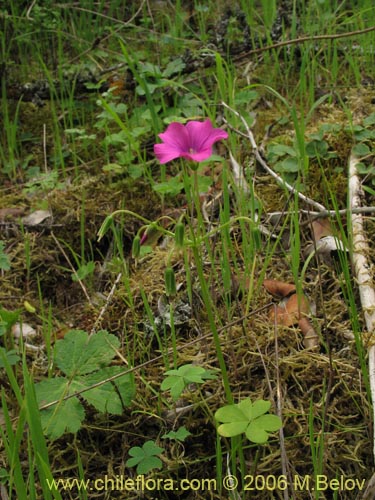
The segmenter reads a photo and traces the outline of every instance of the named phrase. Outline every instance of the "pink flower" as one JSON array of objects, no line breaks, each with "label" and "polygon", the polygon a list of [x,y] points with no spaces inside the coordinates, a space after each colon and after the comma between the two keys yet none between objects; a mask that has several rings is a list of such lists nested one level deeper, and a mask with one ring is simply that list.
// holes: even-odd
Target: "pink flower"
[{"label": "pink flower", "polygon": [[165,132],[158,135],[164,143],[154,145],[154,153],[162,165],[174,159],[182,157],[196,162],[200,162],[210,157],[212,153],[212,147],[214,143],[222,139],[228,139],[228,133],[218,128],[213,128],[211,121],[208,119],[203,122],[195,121],[189,121],[186,125],[176,122],[170,124]]}]

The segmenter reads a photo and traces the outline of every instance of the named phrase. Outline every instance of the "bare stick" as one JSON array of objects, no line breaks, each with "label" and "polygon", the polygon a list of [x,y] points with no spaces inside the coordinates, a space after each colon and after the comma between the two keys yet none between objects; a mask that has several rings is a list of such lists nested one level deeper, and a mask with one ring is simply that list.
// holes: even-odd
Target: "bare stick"
[{"label": "bare stick", "polygon": [[235,62],[241,60],[251,55],[275,49],[282,48],[280,47],[296,44],[300,44],[311,41],[329,40],[333,40],[341,38],[344,38],[361,35],[375,30],[375,26],[371,26],[361,30],[352,31],[343,33],[335,34],[330,34],[310,36],[306,36],[294,39],[289,40],[285,40],[269,45],[250,50],[234,58]]},{"label": "bare stick", "polygon": [[51,230],[51,235],[54,240],[56,244],[67,261],[80,286],[86,298],[91,306],[93,305],[89,295],[82,281],[79,277],[77,273],[68,256],[58,240],[55,236]]},{"label": "bare stick", "polygon": [[[352,153],[349,162],[349,172],[348,187],[350,208],[352,209],[351,218],[353,245],[353,255],[352,259],[359,291],[360,299],[364,315],[367,330],[370,335],[375,334],[375,290],[374,290],[372,270],[368,260],[369,250],[368,242],[364,231],[363,218],[360,213],[353,213],[353,210],[360,208],[362,190],[357,168],[359,161]],[[375,432],[375,342],[371,337],[368,351],[369,361],[369,372],[370,388],[373,406],[373,423]],[[373,452],[375,460],[375,441],[373,444]]]},{"label": "bare stick", "polygon": [[258,148],[253,134],[246,121],[243,116],[224,102],[221,102],[222,105],[233,113],[240,118],[245,127],[247,133],[247,137],[251,144],[253,151],[255,157],[259,164],[275,179],[278,184],[286,189],[292,193],[297,195],[301,200],[310,205],[320,212],[322,211],[326,211],[326,208],[321,204],[317,202],[306,196],[300,192],[294,187],[283,179],[270,168],[260,153]]},{"label": "bare stick", "polygon": [[90,333],[90,336],[95,333],[96,333],[97,329],[99,326],[104,315],[108,308],[118,284],[120,281],[122,277],[122,273],[120,272],[117,276],[117,277],[108,295],[105,303],[101,310],[99,315],[95,322],[95,323]]}]

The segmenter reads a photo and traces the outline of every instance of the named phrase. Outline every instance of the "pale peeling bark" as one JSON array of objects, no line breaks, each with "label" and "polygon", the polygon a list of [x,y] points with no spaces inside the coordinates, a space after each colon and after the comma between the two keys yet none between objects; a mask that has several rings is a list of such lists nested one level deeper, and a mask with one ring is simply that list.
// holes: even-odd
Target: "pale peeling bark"
[{"label": "pale peeling bark", "polygon": [[[360,208],[362,191],[357,169],[358,160],[355,156],[351,155],[349,162],[349,201],[351,213],[351,218],[353,246],[353,264],[358,287],[367,330],[370,335],[368,352],[369,360],[369,372],[370,384],[373,408],[373,415],[374,435],[375,437],[375,294],[373,278],[371,266],[368,258],[369,248],[366,236],[364,230],[363,217],[361,213],[355,213],[351,210]],[[373,452],[375,460],[375,441],[373,444]]]}]

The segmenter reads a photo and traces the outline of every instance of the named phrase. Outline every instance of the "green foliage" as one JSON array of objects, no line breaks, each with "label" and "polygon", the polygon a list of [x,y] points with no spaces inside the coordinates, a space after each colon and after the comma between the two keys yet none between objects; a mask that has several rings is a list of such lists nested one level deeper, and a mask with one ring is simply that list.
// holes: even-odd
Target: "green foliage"
[{"label": "green foliage", "polygon": [[5,333],[10,331],[11,327],[18,321],[22,312],[22,309],[17,309],[13,311],[10,311],[0,306],[0,336],[5,334]]},{"label": "green foliage", "polygon": [[249,440],[258,444],[263,444],[268,441],[269,433],[281,429],[282,423],[279,417],[275,415],[267,414],[272,404],[268,401],[262,400],[258,400],[253,403],[250,399],[246,399],[236,404],[227,405],[217,410],[215,414],[215,419],[223,424],[218,426],[217,430],[220,435],[226,437],[234,437],[244,433]]},{"label": "green foliage", "polygon": [[133,458],[129,458],[126,463],[127,467],[132,467],[136,466],[136,470],[137,474],[145,474],[149,473],[152,469],[162,469],[162,461],[158,457],[164,450],[160,447],[156,445],[154,441],[150,440],[145,442],[142,447],[137,446],[133,447],[129,450],[129,454]]},{"label": "green foliage", "polygon": [[10,261],[9,256],[5,253],[4,248],[5,248],[5,244],[4,242],[0,240],[0,270],[6,271],[10,270]]},{"label": "green foliage", "polygon": [[12,349],[11,350],[7,350],[4,348],[0,346],[0,368],[4,368],[5,366],[5,362],[3,358],[7,357],[6,358],[9,365],[13,365],[17,364],[20,358],[16,350]]},{"label": "green foliage", "polygon": [[85,264],[82,264],[78,269],[72,276],[72,280],[75,281],[83,280],[89,276],[93,274],[95,268],[95,264],[93,261],[89,261]]},{"label": "green foliage", "polygon": [[177,431],[171,431],[167,433],[166,433],[161,437],[164,439],[168,439],[175,440],[183,442],[186,438],[192,435],[186,428],[185,426],[181,426]]},{"label": "green foliage", "polygon": [[[0,337],[8,333],[9,334],[13,325],[19,320],[22,310],[18,309],[14,311],[9,311],[4,308],[0,305]],[[2,347],[0,345],[0,368],[4,368],[6,365],[6,361],[10,365],[15,365],[19,360],[19,356],[16,350]]]},{"label": "green foliage", "polygon": [[201,384],[210,379],[216,379],[216,374],[211,370],[207,370],[202,367],[190,364],[186,364],[176,369],[169,370],[164,373],[168,376],[163,381],[161,385],[161,390],[164,391],[170,390],[173,400],[176,401],[180,396],[186,386],[192,383]]},{"label": "green foliage", "polygon": [[[36,394],[39,405],[44,405],[57,401],[59,402],[46,409],[41,411],[41,419],[44,432],[52,439],[56,439],[66,432],[77,432],[80,428],[85,416],[85,409],[75,393],[82,391],[81,397],[102,413],[121,414],[124,406],[129,405],[134,394],[134,384],[131,375],[124,375],[110,382],[104,382],[109,378],[121,372],[121,366],[108,366],[111,362],[115,355],[115,351],[119,348],[119,340],[113,335],[104,330],[90,336],[82,330],[71,330],[63,339],[56,342],[55,353],[55,364],[65,375],[42,381],[35,385]],[[88,389],[95,384],[101,384],[96,387]]]}]

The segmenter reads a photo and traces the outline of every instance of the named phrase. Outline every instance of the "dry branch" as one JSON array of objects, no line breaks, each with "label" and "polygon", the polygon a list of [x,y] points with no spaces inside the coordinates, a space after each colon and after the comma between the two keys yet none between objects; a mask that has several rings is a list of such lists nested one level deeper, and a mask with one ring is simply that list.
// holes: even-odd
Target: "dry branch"
[{"label": "dry branch", "polygon": [[[359,177],[357,169],[358,159],[352,154],[349,161],[349,174],[348,185],[349,199],[351,214],[351,219],[353,247],[353,254],[352,258],[355,275],[359,290],[360,298],[365,320],[367,330],[370,336],[375,335],[375,292],[373,280],[372,269],[368,260],[369,250],[368,242],[364,230],[363,217],[361,213],[354,213],[354,210],[360,208],[362,191]],[[368,353],[369,359],[369,372],[370,386],[373,408],[375,407],[375,345],[374,338],[370,337]],[[375,434],[375,410],[373,410],[373,414],[374,436]],[[375,440],[372,447],[375,460]]]},{"label": "dry branch", "polygon": [[290,193],[295,194],[303,201],[307,204],[312,206],[320,212],[322,211],[326,211],[326,208],[321,204],[299,192],[297,189],[286,181],[269,167],[269,166],[261,154],[257,145],[253,134],[251,130],[243,116],[224,102],[220,103],[227,109],[236,115],[242,122],[246,130],[246,136],[249,140],[253,149],[253,153],[258,163],[262,166],[264,170],[276,180],[277,184],[289,191]]}]

